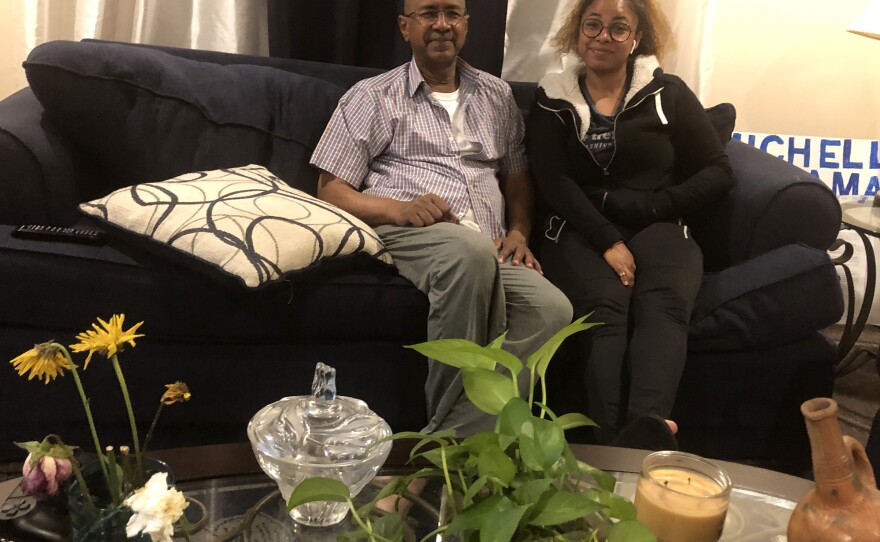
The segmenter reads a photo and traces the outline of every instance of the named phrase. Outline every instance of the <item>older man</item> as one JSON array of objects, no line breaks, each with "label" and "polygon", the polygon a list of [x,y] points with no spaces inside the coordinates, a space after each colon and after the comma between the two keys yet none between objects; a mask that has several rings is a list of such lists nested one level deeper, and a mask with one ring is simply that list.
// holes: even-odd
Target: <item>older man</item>
[{"label": "older man", "polygon": [[[527,246],[532,227],[533,192],[524,155],[524,123],[507,84],[457,58],[468,32],[468,17],[465,0],[405,0],[398,18],[399,29],[413,51],[413,61],[381,75],[357,83],[341,100],[313,156],[312,164],[321,169],[318,196],[348,211],[373,226],[393,256],[400,273],[429,296],[428,339],[463,338],[485,345],[507,330],[503,348],[524,360],[554,333],[572,320],[572,307],[563,294],[542,277],[539,264]],[[429,423],[425,431],[455,428],[460,437],[491,428],[495,420],[466,400],[459,370],[431,361],[425,386]]]}]

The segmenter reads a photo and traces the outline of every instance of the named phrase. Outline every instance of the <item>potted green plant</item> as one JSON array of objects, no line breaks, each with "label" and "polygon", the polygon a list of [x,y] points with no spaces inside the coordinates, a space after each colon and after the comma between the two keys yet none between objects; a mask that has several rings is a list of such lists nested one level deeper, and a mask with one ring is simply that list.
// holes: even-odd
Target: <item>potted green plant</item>
[{"label": "potted green plant", "polygon": [[[288,501],[288,509],[313,501],[347,502],[359,529],[346,538],[386,542],[404,540],[404,521],[397,511],[379,516],[372,514],[378,501],[395,494],[402,496],[411,482],[418,478],[442,477],[449,517],[422,541],[430,540],[442,532],[444,540],[492,542],[570,541],[657,542],[648,529],[636,520],[635,508],[630,501],[614,494],[615,478],[576,459],[564,436],[564,430],[595,424],[582,414],[574,413],[557,416],[547,406],[546,372],[551,358],[566,337],[599,324],[586,322],[589,314],[559,331],[524,363],[501,348],[504,335],[485,347],[466,340],[449,339],[430,341],[409,347],[432,359],[462,369],[466,396],[483,411],[498,416],[494,430],[478,433],[459,441],[452,432],[395,434],[390,439],[417,439],[410,458],[424,458],[429,466],[387,484],[370,503],[356,509],[345,483],[325,478],[310,478],[297,485]],[[517,390],[517,374],[528,369],[532,391],[540,384],[541,402],[535,401],[534,391],[522,399]],[[500,364],[505,370],[495,371]]]}]

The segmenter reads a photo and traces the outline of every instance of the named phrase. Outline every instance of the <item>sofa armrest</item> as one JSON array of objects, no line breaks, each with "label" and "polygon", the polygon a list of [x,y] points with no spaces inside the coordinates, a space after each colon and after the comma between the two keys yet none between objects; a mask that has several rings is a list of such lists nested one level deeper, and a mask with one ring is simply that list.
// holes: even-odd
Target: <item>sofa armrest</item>
[{"label": "sofa armrest", "polygon": [[721,352],[764,349],[799,340],[836,322],[844,312],[843,296],[837,271],[827,252],[800,244],[790,244],[772,250],[718,272],[705,274],[693,310],[688,337],[688,352]]},{"label": "sofa armrest", "polygon": [[57,225],[73,224],[78,219],[77,204],[77,182],[76,153],[70,142],[66,141],[57,128],[44,118],[43,109],[28,87],[0,101],[0,164],[4,164],[0,171],[0,224],[18,224],[31,223]]},{"label": "sofa armrest", "polygon": [[826,251],[836,238],[840,227],[841,213],[838,201],[830,189],[820,180],[797,167],[737,140],[731,140],[726,147],[733,169],[734,187],[711,211],[692,220],[694,234],[704,253],[706,270],[720,270],[787,244],[800,243]]}]

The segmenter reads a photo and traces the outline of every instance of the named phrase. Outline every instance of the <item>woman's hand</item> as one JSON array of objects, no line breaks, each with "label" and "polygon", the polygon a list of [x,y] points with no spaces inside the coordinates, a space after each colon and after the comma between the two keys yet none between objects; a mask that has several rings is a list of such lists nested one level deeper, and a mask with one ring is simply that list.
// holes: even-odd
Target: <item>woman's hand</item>
[{"label": "woman's hand", "polygon": [[604,254],[605,261],[618,276],[623,285],[629,287],[634,283],[636,266],[633,256],[624,243],[621,241],[609,248]]}]

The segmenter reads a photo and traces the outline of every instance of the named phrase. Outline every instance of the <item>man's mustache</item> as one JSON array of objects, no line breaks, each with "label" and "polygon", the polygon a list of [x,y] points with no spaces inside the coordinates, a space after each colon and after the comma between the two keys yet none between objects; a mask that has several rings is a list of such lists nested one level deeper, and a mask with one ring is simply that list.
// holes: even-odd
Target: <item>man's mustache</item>
[{"label": "man's mustache", "polygon": [[426,41],[450,41],[454,39],[456,33],[450,31],[441,33],[435,32],[430,34],[426,36]]}]

